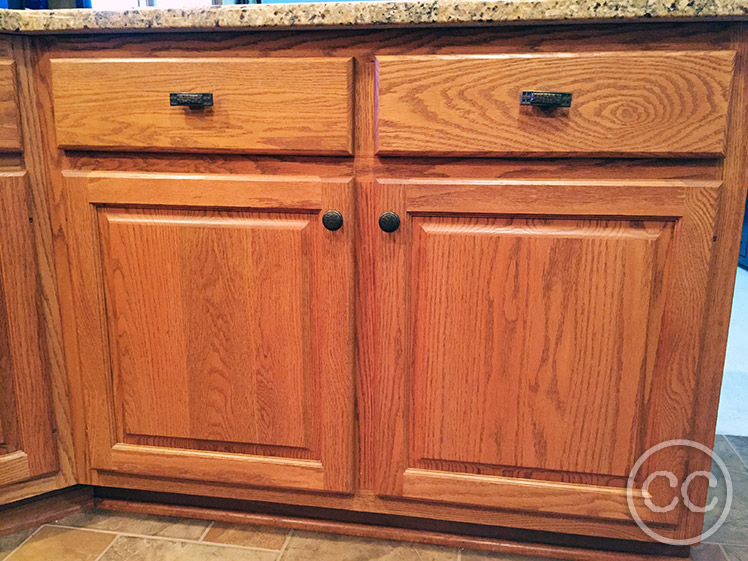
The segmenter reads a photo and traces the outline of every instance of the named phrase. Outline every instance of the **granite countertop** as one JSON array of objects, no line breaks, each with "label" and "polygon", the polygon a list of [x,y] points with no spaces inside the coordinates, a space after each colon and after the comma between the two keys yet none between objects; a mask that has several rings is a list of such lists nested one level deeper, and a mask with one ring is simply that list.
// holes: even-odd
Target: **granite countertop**
[{"label": "granite countertop", "polygon": [[0,32],[33,33],[90,32],[111,32],[183,29],[205,30],[272,27],[287,28],[366,26],[372,27],[387,26],[501,23],[506,22],[546,22],[637,19],[709,19],[713,18],[748,19],[748,0],[402,0],[404,1],[246,5],[189,9],[166,9],[150,8],[113,12],[85,10],[0,10]]}]

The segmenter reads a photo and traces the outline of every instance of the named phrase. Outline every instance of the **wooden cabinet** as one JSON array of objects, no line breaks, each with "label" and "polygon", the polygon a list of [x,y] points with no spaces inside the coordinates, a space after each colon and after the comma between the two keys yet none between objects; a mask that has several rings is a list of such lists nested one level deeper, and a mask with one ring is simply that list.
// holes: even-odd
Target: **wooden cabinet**
[{"label": "wooden cabinet", "polygon": [[[486,536],[497,526],[651,542],[631,518],[626,489],[629,473],[642,453],[665,440],[681,438],[712,444],[739,218],[746,181],[744,130],[748,49],[742,26],[706,24],[684,30],[676,23],[629,30],[628,26],[458,30],[349,30],[296,36],[294,32],[195,38],[176,46],[174,36],[62,37],[39,44],[38,112],[50,190],[68,371],[86,442],[85,475],[92,485],[235,499],[482,525]],[[700,525],[700,515],[680,508],[659,514],[644,503],[669,504],[673,490],[661,481],[645,491],[647,477],[667,469],[681,479],[694,470],[708,470],[708,458],[683,452],[656,456],[637,475],[632,496],[639,515],[675,539]],[[550,110],[519,105],[523,90],[571,92],[572,106]],[[214,92],[212,110],[167,106],[170,92]],[[400,228],[386,233],[377,222],[387,210],[400,216]],[[327,229],[322,218],[331,209],[342,213],[342,229]],[[705,498],[708,482],[698,477],[693,497]]]},{"label": "wooden cabinet", "polygon": [[55,427],[51,409],[51,392],[48,382],[43,355],[43,336],[39,326],[37,288],[37,269],[27,202],[27,175],[23,172],[0,172],[0,503],[4,502],[4,492],[11,486],[57,472],[58,466]]},{"label": "wooden cabinet", "polygon": [[[375,335],[387,366],[374,373],[377,394],[396,398],[378,405],[376,450],[380,458],[376,492],[387,496],[596,519],[631,520],[625,489],[631,467],[645,450],[660,442],[681,436],[693,413],[685,404],[698,376],[697,361],[719,182],[615,181],[469,181],[380,179],[376,188],[380,210],[395,211],[403,220],[397,232],[379,234],[376,265],[389,289],[376,295],[377,316],[390,318]],[[649,474],[666,469],[682,473],[687,467],[682,463],[649,464],[636,481],[639,487]],[[680,510],[663,519],[644,508],[658,523],[676,525]],[[635,491],[634,500],[643,507],[644,495]]]},{"label": "wooden cabinet", "polygon": [[[257,486],[343,492],[352,490],[353,469],[352,274],[352,196],[350,179],[110,173],[70,173],[65,176],[66,189],[76,202],[76,270],[92,318],[86,334],[91,346],[84,351],[91,396],[107,397],[88,404],[93,467],[99,470]],[[322,225],[322,212],[335,208],[347,218],[342,228],[331,232]]]}]

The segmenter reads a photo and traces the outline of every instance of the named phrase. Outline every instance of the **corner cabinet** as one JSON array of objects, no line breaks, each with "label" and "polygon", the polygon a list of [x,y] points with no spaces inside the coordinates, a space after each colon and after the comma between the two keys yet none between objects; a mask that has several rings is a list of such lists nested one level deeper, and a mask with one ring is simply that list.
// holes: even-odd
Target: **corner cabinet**
[{"label": "corner cabinet", "polygon": [[96,398],[87,403],[93,468],[111,472],[313,491],[350,492],[353,478],[353,223],[333,231],[323,226],[323,212],[334,209],[351,220],[351,179],[109,173],[65,174],[65,188],[74,204],[77,289],[90,317],[81,336],[90,344],[80,352],[89,376],[89,395]]}]

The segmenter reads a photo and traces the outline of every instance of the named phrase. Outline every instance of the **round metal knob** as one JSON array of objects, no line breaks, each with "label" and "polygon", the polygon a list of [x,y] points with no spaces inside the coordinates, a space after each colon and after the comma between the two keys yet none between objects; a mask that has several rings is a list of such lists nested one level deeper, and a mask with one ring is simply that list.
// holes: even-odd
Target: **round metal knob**
[{"label": "round metal knob", "polygon": [[390,233],[395,231],[399,228],[400,224],[400,220],[399,216],[395,212],[387,211],[382,214],[379,219],[379,225],[381,229],[385,232]]},{"label": "round metal knob", "polygon": [[339,229],[343,226],[343,217],[341,213],[336,210],[329,210],[324,213],[322,220],[323,224],[329,231],[335,231]]}]

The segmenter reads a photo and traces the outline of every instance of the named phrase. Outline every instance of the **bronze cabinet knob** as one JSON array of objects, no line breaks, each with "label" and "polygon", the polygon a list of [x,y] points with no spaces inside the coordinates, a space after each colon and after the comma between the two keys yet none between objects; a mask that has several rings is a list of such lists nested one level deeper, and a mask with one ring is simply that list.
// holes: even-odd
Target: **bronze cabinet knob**
[{"label": "bronze cabinet knob", "polygon": [[341,213],[336,210],[329,210],[324,213],[322,220],[323,224],[329,231],[335,231],[339,229],[343,226],[343,217]]},{"label": "bronze cabinet knob", "polygon": [[395,212],[387,211],[382,214],[379,219],[379,226],[384,232],[391,233],[395,231],[399,228],[400,224],[400,220],[399,216]]}]

